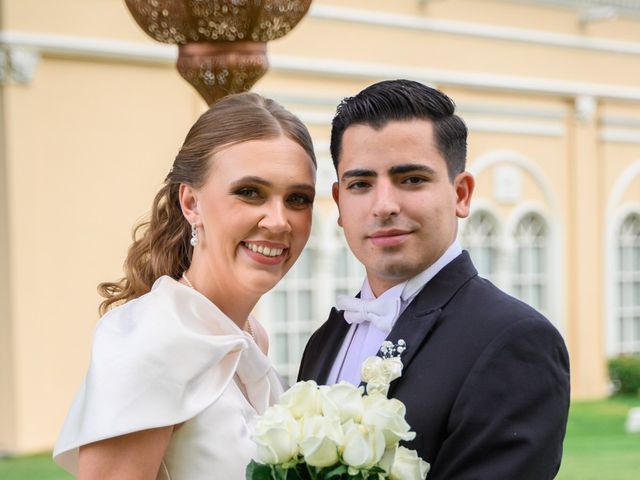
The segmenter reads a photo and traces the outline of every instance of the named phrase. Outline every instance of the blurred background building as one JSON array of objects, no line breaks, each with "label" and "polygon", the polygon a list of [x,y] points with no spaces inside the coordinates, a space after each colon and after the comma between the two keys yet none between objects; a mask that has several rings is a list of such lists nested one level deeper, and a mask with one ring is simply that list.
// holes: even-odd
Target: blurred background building
[{"label": "blurred background building", "polygon": [[[329,125],[338,101],[381,79],[410,78],[440,88],[454,98],[470,129],[468,168],[478,179],[471,217],[460,223],[460,238],[485,277],[545,313],[564,335],[571,354],[574,398],[600,397],[607,394],[606,358],[624,352],[640,352],[640,1],[498,0],[315,0],[308,15],[285,37],[268,44],[271,69],[253,89],[279,101],[305,120],[313,135],[319,160],[318,193],[312,237],[300,261],[277,288],[263,299],[256,312],[271,334],[271,355],[283,374],[293,381],[306,339],[325,319],[337,293],[356,293],[362,284],[362,269],[349,253],[336,222],[337,213],[329,194],[335,176],[328,151]],[[99,300],[95,287],[99,282],[119,278],[134,223],[145,215],[189,127],[207,105],[174,69],[177,48],[153,42],[140,29],[121,0],[0,0],[0,450],[23,453],[51,448],[73,396],[86,371]]]}]

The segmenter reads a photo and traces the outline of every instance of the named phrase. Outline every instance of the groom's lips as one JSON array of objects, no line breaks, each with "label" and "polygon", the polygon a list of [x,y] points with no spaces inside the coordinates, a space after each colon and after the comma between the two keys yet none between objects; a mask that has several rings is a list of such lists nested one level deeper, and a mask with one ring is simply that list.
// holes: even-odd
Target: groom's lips
[{"label": "groom's lips", "polygon": [[398,245],[404,242],[410,235],[411,231],[398,229],[386,229],[380,230],[374,232],[369,235],[369,238],[374,245],[384,247],[389,246],[393,246]]}]

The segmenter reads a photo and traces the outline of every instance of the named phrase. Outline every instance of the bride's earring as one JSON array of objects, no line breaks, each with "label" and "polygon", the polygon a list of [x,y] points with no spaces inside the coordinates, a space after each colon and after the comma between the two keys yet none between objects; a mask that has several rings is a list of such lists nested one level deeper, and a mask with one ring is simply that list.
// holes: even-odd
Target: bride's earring
[{"label": "bride's earring", "polygon": [[199,242],[198,233],[196,226],[196,224],[195,223],[191,225],[191,236],[190,243],[193,247],[197,246]]}]

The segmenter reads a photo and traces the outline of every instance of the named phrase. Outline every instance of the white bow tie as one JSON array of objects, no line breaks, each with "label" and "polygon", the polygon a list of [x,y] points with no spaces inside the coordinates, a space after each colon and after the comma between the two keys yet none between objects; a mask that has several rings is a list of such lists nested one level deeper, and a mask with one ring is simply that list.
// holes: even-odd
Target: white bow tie
[{"label": "white bow tie", "polygon": [[371,300],[364,300],[340,294],[337,298],[337,305],[340,310],[344,310],[344,316],[347,323],[351,324],[355,323],[358,324],[369,321],[380,330],[388,334],[391,330],[392,326],[400,311],[401,305],[401,300],[399,297],[393,298],[387,298],[381,297]]}]

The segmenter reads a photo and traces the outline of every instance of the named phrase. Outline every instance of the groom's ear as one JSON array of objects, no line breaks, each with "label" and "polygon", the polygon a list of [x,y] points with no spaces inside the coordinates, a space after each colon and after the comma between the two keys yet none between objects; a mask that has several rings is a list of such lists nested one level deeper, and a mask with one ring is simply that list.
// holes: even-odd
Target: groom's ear
[{"label": "groom's ear", "polygon": [[332,196],[338,208],[339,215],[337,220],[337,224],[341,227],[342,227],[342,222],[340,214],[339,199],[339,184],[338,182],[334,182],[332,186]]}]

